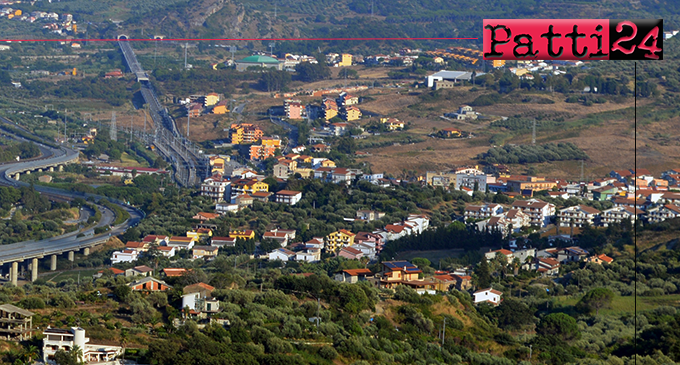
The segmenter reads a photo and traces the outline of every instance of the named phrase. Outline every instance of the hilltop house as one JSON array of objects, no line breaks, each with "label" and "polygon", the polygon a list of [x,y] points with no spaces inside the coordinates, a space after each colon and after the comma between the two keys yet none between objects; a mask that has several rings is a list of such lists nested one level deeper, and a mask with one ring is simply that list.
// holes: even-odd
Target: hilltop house
[{"label": "hilltop house", "polygon": [[502,292],[496,290],[491,288],[480,290],[473,293],[474,299],[474,304],[485,303],[489,303],[497,307],[502,301],[501,296],[502,296]]}]

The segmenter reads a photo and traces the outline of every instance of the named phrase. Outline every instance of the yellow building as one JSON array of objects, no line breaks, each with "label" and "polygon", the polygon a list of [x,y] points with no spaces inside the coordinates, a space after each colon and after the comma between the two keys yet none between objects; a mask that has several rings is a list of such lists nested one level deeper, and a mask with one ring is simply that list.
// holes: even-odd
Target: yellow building
[{"label": "yellow building", "polygon": [[21,16],[22,14],[22,10],[16,10],[14,14],[16,16]]},{"label": "yellow building", "polygon": [[274,147],[278,147],[277,148],[281,146],[281,141],[279,138],[271,137],[263,137],[261,138],[262,146]]},{"label": "yellow building", "polygon": [[505,64],[505,60],[493,60],[492,63],[492,67],[496,68],[503,67]]},{"label": "yellow building", "polygon": [[228,106],[228,102],[227,100],[223,100],[218,102],[212,110],[213,115],[214,114],[225,114],[229,112]]},{"label": "yellow building", "polygon": [[254,231],[250,230],[241,230],[243,231],[235,230],[237,231],[232,231],[229,233],[229,237],[232,238],[250,239],[254,239],[255,235]]},{"label": "yellow building", "polygon": [[187,237],[194,238],[198,240],[205,240],[211,237],[212,237],[213,233],[211,229],[205,228],[200,228],[196,230],[188,231],[186,234]]},{"label": "yellow building", "polygon": [[309,168],[297,168],[293,170],[294,175],[295,174],[299,173],[300,174],[302,178],[309,178],[313,177],[314,171],[313,169]]},{"label": "yellow building", "polygon": [[297,160],[298,162],[303,163],[311,163],[313,159],[313,157],[308,155],[302,155],[297,158]]},{"label": "yellow building", "polygon": [[362,114],[358,107],[351,106],[347,108],[346,107],[344,115],[346,121],[352,121],[360,119]]},{"label": "yellow building", "polygon": [[341,57],[341,61],[337,64],[339,68],[340,67],[351,66],[352,64],[352,55],[350,54],[342,54]]},{"label": "yellow building", "polygon": [[337,109],[333,108],[326,108],[325,111],[324,116],[325,120],[329,120],[338,115],[338,113]]},{"label": "yellow building", "polygon": [[240,179],[232,182],[231,186],[233,194],[239,194],[237,195],[246,194],[251,194],[257,192],[268,192],[269,186],[267,183],[258,181],[253,179],[252,180],[244,179]]},{"label": "yellow building", "polygon": [[403,129],[405,125],[404,122],[394,118],[380,118],[380,122],[386,125],[389,130],[392,131],[400,129]]},{"label": "yellow building", "polygon": [[334,161],[330,160],[325,160],[321,162],[321,167],[336,167],[336,165]]},{"label": "yellow building", "polygon": [[216,104],[220,101],[219,96],[219,95],[215,93],[211,93],[209,94],[208,94],[203,97],[204,105],[206,107],[212,106]]},{"label": "yellow building", "polygon": [[331,233],[325,237],[324,241],[326,250],[330,252],[337,252],[340,248],[350,246],[354,244],[354,239],[356,234],[346,230],[342,229]]}]

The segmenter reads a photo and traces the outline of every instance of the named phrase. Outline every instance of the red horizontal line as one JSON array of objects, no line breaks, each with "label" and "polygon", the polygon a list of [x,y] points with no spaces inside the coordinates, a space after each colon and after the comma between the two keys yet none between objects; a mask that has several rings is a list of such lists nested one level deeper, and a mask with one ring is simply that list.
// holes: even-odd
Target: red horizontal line
[{"label": "red horizontal line", "polygon": [[[365,41],[374,40],[378,41],[393,40],[477,40],[478,38],[435,37],[407,38],[409,37],[392,37],[388,38],[378,37],[367,37],[365,38],[239,38],[224,38],[202,39],[173,38],[157,39],[127,39],[123,41],[143,42],[164,41],[252,41]],[[120,40],[118,39],[37,39],[0,39],[1,42],[89,42],[115,42]]]}]

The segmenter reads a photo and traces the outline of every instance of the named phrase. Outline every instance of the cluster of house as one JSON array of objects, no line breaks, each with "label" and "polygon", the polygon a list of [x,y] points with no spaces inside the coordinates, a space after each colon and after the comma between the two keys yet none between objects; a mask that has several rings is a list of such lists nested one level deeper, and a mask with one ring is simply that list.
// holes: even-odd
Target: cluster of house
[{"label": "cluster of house", "polygon": [[[181,250],[191,251],[193,259],[201,259],[210,260],[217,256],[220,247],[235,247],[238,239],[250,240],[255,238],[255,232],[251,230],[232,230],[227,237],[214,236],[213,232],[217,226],[205,223],[220,216],[216,214],[204,212],[200,212],[191,218],[202,221],[195,228],[187,232],[185,236],[146,235],[140,242],[129,240],[123,250],[113,252],[111,258],[112,264],[135,262],[141,256],[153,249],[160,255],[170,258],[174,256]],[[291,240],[295,239],[295,231],[273,230],[264,234],[263,239],[274,239],[284,246]],[[141,274],[143,270],[151,271],[145,265],[129,269],[125,273],[126,277]],[[284,237],[279,236],[283,233]]]},{"label": "cluster of house", "polygon": [[204,114],[226,114],[229,110],[229,99],[221,99],[220,95],[216,93],[210,93],[205,95],[192,95],[187,98],[175,100],[178,104],[186,106],[189,117],[198,117]]},{"label": "cluster of house", "polygon": [[[370,261],[375,260],[387,242],[409,235],[421,233],[429,227],[429,218],[423,215],[412,215],[408,216],[406,220],[387,225],[383,228],[370,232],[360,232],[356,233],[343,229],[332,232],[324,237],[315,237],[309,241],[297,243],[289,246],[280,248],[268,254],[268,259],[273,260],[291,261],[292,260],[313,262],[319,260],[321,251],[352,260],[360,260],[364,257]],[[383,218],[385,213],[368,210],[359,210],[356,214],[356,219],[371,221]]]},{"label": "cluster of house", "polygon": [[349,269],[343,270],[337,273],[334,278],[337,281],[351,283],[356,283],[360,281],[367,281],[379,288],[393,289],[400,285],[404,285],[413,289],[420,294],[434,294],[438,291],[447,291],[454,289],[463,291],[472,288],[472,279],[470,275],[470,271],[466,269],[460,269],[453,272],[440,271],[436,271],[434,276],[425,278],[422,270],[408,261],[403,260],[401,261],[385,261],[381,263],[383,269],[378,273],[374,273],[368,269]]},{"label": "cluster of house", "polygon": [[512,251],[505,249],[501,249],[485,253],[485,260],[490,261],[498,258],[502,258],[506,265],[510,266],[517,270],[519,269],[535,271],[544,276],[553,276],[559,274],[560,265],[573,262],[579,262],[583,261],[598,264],[611,264],[614,260],[610,257],[604,254],[592,255],[587,251],[577,246],[562,248],[550,248],[539,250],[532,248],[521,249]]},{"label": "cluster of house", "polygon": [[72,14],[64,14],[60,15],[54,12],[34,11],[30,13],[25,13],[21,10],[8,7],[0,9],[0,17],[4,17],[15,20],[33,23],[37,21],[47,23],[42,28],[57,34],[62,34],[67,31],[77,32],[77,26],[75,21],[74,23]]},{"label": "cluster of house", "polygon": [[244,123],[239,124],[231,124],[229,131],[231,144],[236,145],[250,145],[248,152],[248,158],[252,161],[262,161],[270,157],[275,156],[276,150],[282,148],[282,142],[279,136],[272,136],[266,137],[260,127],[252,124]]},{"label": "cluster of house", "polygon": [[221,214],[239,210],[251,206],[255,200],[266,202],[272,201],[274,202],[292,205],[298,204],[302,197],[302,193],[298,191],[282,190],[275,193],[269,191],[269,185],[264,181],[264,176],[258,174],[251,170],[238,168],[232,171],[232,176],[228,177],[217,173],[205,179],[201,185],[200,190],[200,194],[209,198],[216,202],[216,213]]},{"label": "cluster of house", "polygon": [[[581,227],[585,224],[606,226],[627,219],[634,221],[640,219],[653,223],[680,216],[680,169],[674,169],[663,172],[659,178],[654,177],[647,169],[613,170],[608,177],[582,183],[533,176],[501,174],[497,176],[483,173],[476,167],[462,167],[449,172],[428,172],[421,179],[428,185],[464,191],[470,195],[476,190],[504,194],[519,198],[532,198],[536,192],[547,191],[547,197],[567,199],[573,197],[594,201],[611,201],[615,207],[601,212],[585,205],[569,207],[556,211],[554,205],[536,199],[515,202],[513,208],[507,211],[496,205],[470,206],[464,217],[476,219],[497,217],[491,223],[504,225],[502,217],[506,218],[505,224],[518,228],[525,225],[522,215],[516,215],[516,208],[527,214],[531,225],[545,226],[552,216],[557,216],[563,227]],[[510,212],[512,217],[507,217]]]},{"label": "cluster of house", "polygon": [[[360,101],[359,97],[352,95],[345,91],[340,91],[336,98],[329,93],[324,94],[322,100],[321,105],[312,104],[304,105],[301,100],[295,99],[288,99],[284,100],[283,108],[286,118],[291,119],[311,119],[309,120],[323,119],[327,121],[335,117],[339,117],[348,122],[360,119],[362,115],[361,111],[357,106]],[[341,134],[334,130],[336,136],[344,134],[344,129]]]}]

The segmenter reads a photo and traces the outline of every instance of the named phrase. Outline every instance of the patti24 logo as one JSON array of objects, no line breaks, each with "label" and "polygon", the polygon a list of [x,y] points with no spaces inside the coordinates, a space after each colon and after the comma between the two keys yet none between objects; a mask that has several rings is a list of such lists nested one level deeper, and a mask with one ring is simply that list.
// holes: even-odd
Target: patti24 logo
[{"label": "patti24 logo", "polygon": [[484,59],[491,60],[497,59],[510,60],[622,60],[663,60],[663,19],[643,20],[612,20],[576,19],[542,20],[521,19],[495,20],[484,20]]}]

